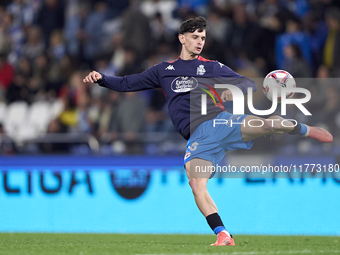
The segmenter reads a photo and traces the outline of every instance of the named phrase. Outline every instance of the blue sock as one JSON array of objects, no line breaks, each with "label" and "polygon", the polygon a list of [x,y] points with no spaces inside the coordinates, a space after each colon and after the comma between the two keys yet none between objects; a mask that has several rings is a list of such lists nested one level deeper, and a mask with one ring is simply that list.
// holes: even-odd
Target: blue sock
[{"label": "blue sock", "polygon": [[307,126],[304,124],[300,123],[301,127],[301,129],[299,133],[297,133],[301,136],[307,135],[306,134],[308,130]]},{"label": "blue sock", "polygon": [[216,235],[224,230],[225,230],[227,229],[223,226],[219,226],[217,227],[213,230]]}]

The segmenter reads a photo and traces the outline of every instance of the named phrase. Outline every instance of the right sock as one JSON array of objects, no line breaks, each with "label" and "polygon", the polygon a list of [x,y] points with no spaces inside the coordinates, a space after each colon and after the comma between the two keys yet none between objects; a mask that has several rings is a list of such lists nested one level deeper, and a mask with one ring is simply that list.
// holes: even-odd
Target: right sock
[{"label": "right sock", "polygon": [[222,221],[218,213],[214,213],[207,216],[206,219],[210,227],[214,232],[216,235],[221,232],[224,231],[225,231],[229,234],[226,230]]}]

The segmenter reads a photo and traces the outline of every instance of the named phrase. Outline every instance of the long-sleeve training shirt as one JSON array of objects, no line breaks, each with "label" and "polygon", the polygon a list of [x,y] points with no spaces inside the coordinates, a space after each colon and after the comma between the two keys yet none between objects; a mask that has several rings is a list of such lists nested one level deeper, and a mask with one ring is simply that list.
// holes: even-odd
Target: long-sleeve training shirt
[{"label": "long-sleeve training shirt", "polygon": [[[246,88],[250,87],[255,91],[257,86],[253,81],[238,74],[226,66],[216,61],[208,60],[200,57],[192,60],[183,60],[180,58],[171,62],[163,62],[156,65],[139,74],[127,75],[123,77],[118,77],[102,75],[102,79],[98,81],[98,85],[120,92],[125,92],[138,91],[157,88],[162,88],[167,100],[168,111],[171,119],[176,129],[184,138],[188,140],[190,136],[201,123],[215,117],[224,110],[221,100],[214,88],[214,84],[219,83],[230,84],[235,85],[241,89],[244,94],[248,93]],[[202,94],[207,94],[207,110],[205,115],[202,114],[202,107],[201,102]]]}]

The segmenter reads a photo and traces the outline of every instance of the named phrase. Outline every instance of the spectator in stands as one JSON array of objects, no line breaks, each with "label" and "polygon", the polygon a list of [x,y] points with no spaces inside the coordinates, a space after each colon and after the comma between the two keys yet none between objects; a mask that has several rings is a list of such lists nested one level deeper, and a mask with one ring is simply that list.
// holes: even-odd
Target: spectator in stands
[{"label": "spectator in stands", "polygon": [[78,114],[77,110],[76,105],[72,97],[68,97],[64,99],[64,108],[58,118],[60,122],[65,128],[67,132],[71,132],[75,130],[78,123]]},{"label": "spectator in stands", "polygon": [[7,59],[7,55],[5,53],[1,52],[0,53],[0,100],[2,100],[5,96],[5,94],[8,88],[13,81],[14,77],[14,69],[11,64],[7,62],[6,57]]},{"label": "spectator in stands", "polygon": [[15,64],[18,58],[20,57],[23,43],[24,43],[24,36],[23,29],[20,25],[19,23],[15,24],[13,20],[13,15],[7,12],[4,12],[0,23],[0,35],[1,39],[0,40],[2,43],[1,47],[1,52],[8,52],[9,54],[8,58],[11,64]]},{"label": "spectator in stands", "polygon": [[10,137],[7,136],[4,130],[2,123],[0,123],[0,154],[5,155],[13,154],[18,152],[17,148],[16,148],[15,144]]},{"label": "spectator in stands", "polygon": [[149,21],[145,15],[139,10],[138,5],[131,5],[125,14],[123,19],[122,36],[123,47],[131,49],[137,54],[139,60],[143,59],[143,58],[149,54],[152,49],[152,45],[153,45],[150,25]]},{"label": "spectator in stands", "polygon": [[64,44],[63,35],[61,30],[54,30],[51,35],[50,40],[50,46],[48,49],[49,55],[51,58],[59,61],[61,58],[65,56],[66,52],[66,50]]},{"label": "spectator in stands", "polygon": [[310,0],[286,0],[288,1],[283,1],[283,5],[297,16],[297,17],[302,18],[306,15],[310,8],[309,1]]},{"label": "spectator in stands", "polygon": [[310,43],[306,34],[301,31],[300,24],[298,19],[289,19],[286,24],[286,32],[283,34],[277,37],[276,44],[276,64],[278,69],[283,69],[285,61],[286,61],[284,53],[284,49],[286,45],[293,44],[297,45],[300,47],[303,57],[307,63],[311,66],[313,65],[312,58],[312,54],[311,47]]},{"label": "spectator in stands", "polygon": [[22,56],[19,61],[14,80],[8,88],[6,97],[8,102],[19,101],[24,101],[30,104],[33,102],[37,92],[38,92],[39,88],[38,84],[36,84],[32,77],[32,67],[31,63],[28,58]]},{"label": "spectator in stands", "polygon": [[311,77],[312,73],[312,71],[310,67],[307,62],[303,58],[301,50],[299,46],[295,44],[289,44],[285,46],[284,51],[284,58],[285,60],[283,69],[289,72],[296,78],[309,77]]},{"label": "spectator in stands", "polygon": [[80,4],[77,12],[67,20],[64,30],[64,34],[67,52],[73,57],[79,59],[79,62],[82,62],[84,53],[84,44],[87,38],[85,27],[87,18],[89,14],[89,7],[85,4]]},{"label": "spectator in stands", "polygon": [[23,46],[22,50],[22,54],[32,60],[34,59],[44,52],[45,48],[40,28],[37,26],[33,26],[29,28],[28,27],[27,36],[27,41]]},{"label": "spectator in stands", "polygon": [[124,132],[123,138],[127,149],[126,153],[131,154],[139,154],[143,153],[143,149],[144,143],[142,134],[145,130],[146,109],[147,109],[145,101],[135,92],[129,92],[124,94],[124,98],[123,98],[118,106],[117,113],[117,120],[115,124],[118,132]]},{"label": "spectator in stands", "polygon": [[319,67],[322,62],[322,53],[323,49],[327,36],[327,28],[325,22],[321,20],[322,19],[318,17],[318,13],[315,11],[309,11],[305,16],[302,21],[303,23],[304,30],[308,38],[308,40],[311,46],[313,61],[314,64],[313,69],[313,73],[316,73],[316,69]]},{"label": "spectator in stands", "polygon": [[11,50],[11,39],[8,33],[9,30],[11,25],[12,19],[10,15],[11,14],[6,13],[2,6],[0,6],[0,52],[5,52],[9,53]]},{"label": "spectator in stands", "polygon": [[97,38],[105,38],[105,34],[103,30],[103,25],[107,18],[108,13],[107,12],[107,6],[105,2],[97,2],[94,7],[94,11],[90,13],[86,20],[85,27],[85,34],[84,53],[84,57],[86,61],[90,64],[90,67],[93,67],[93,62],[101,53],[101,47],[102,41]]},{"label": "spectator in stands", "polygon": [[327,10],[326,17],[326,22],[328,29],[328,35],[326,41],[324,50],[323,61],[324,65],[330,69],[333,77],[339,77],[340,73],[340,10],[336,8],[332,8]]},{"label": "spectator in stands", "polygon": [[49,41],[51,33],[56,29],[62,29],[64,25],[64,18],[65,10],[64,1],[52,0],[43,0],[42,6],[41,7],[37,15],[37,24],[41,29],[45,46],[48,47],[49,45]]},{"label": "spectator in stands", "polygon": [[233,16],[231,29],[227,35],[227,39],[228,51],[226,55],[228,59],[227,61],[233,68],[237,67],[237,62],[240,57],[245,55],[245,47],[250,40],[252,33],[257,29],[257,25],[251,22],[248,17],[245,9],[245,5],[241,4],[236,4],[233,8]]}]

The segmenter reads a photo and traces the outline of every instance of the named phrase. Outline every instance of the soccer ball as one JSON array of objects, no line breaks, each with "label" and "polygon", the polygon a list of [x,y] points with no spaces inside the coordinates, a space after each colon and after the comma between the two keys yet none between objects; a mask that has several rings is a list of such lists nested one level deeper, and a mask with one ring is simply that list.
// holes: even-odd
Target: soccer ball
[{"label": "soccer ball", "polygon": [[[296,84],[294,79],[292,75],[288,72],[283,70],[276,70],[271,72],[265,77],[265,78],[263,82],[263,91],[266,97],[271,101],[273,101],[274,91],[276,87],[277,91],[277,97],[279,103],[281,100],[281,89],[284,88],[296,88]],[[290,93],[286,95],[286,98],[292,98],[294,94],[294,92],[290,92]]]}]

